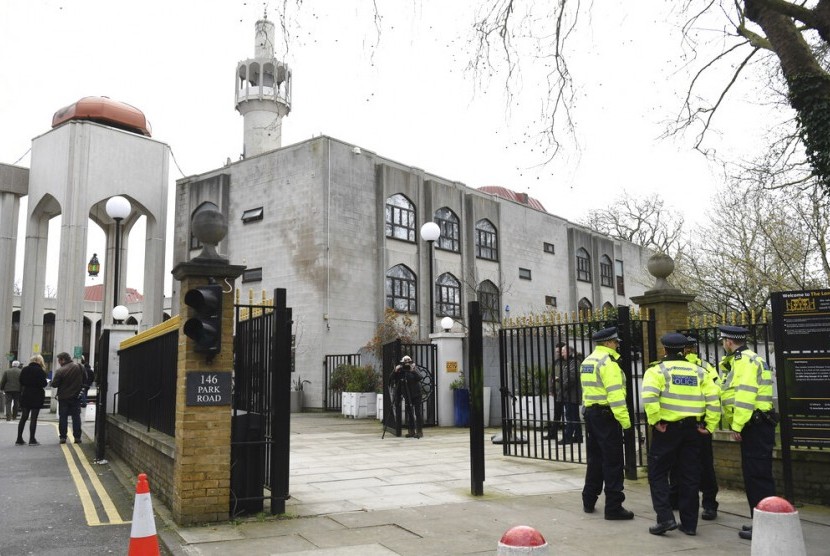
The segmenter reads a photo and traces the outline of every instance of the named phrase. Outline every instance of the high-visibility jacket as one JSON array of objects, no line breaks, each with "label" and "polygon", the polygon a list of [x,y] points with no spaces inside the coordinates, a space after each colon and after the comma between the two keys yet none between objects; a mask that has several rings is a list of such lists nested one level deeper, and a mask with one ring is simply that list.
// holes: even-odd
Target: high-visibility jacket
[{"label": "high-visibility jacket", "polygon": [[625,377],[617,361],[620,357],[619,353],[615,350],[599,344],[591,354],[582,361],[580,368],[580,379],[583,395],[583,403],[586,407],[595,406],[606,406],[610,408],[616,419],[625,430],[631,427],[631,422],[625,399],[626,394]]},{"label": "high-visibility jacket", "polygon": [[716,367],[707,361],[701,359],[699,355],[695,353],[690,353],[685,356],[686,360],[704,369],[709,377],[712,379],[716,386],[720,389],[721,381],[721,376]]},{"label": "high-visibility jacket", "polygon": [[719,363],[718,368],[722,378],[720,385],[721,390],[722,424],[723,428],[730,429],[733,418],[735,391],[732,383],[734,376],[732,372],[732,366],[733,354],[728,354],[723,357]]},{"label": "high-visibility jacket", "polygon": [[772,372],[764,359],[744,345],[735,350],[731,356],[731,370],[724,381],[721,401],[724,407],[729,406],[732,415],[730,428],[736,432],[741,432],[755,410],[768,411],[773,408],[773,387]]},{"label": "high-visibility jacket", "polygon": [[646,371],[643,378],[642,401],[649,424],[654,425],[661,421],[675,422],[691,416],[706,423],[706,428],[712,433],[718,427],[721,412],[720,407],[719,390],[705,369],[678,356],[668,357],[650,366]]}]

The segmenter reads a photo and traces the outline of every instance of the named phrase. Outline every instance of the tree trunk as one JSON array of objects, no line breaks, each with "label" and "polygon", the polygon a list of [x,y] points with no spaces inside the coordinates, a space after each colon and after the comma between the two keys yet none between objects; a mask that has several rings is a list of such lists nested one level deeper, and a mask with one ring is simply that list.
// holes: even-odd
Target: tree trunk
[{"label": "tree trunk", "polygon": [[819,64],[809,46],[791,18],[775,10],[774,5],[762,0],[745,0],[746,16],[761,27],[779,60],[783,74],[788,84],[790,105],[796,110],[800,126],[799,133],[805,145],[808,159],[826,195],[830,192],[830,77]]}]

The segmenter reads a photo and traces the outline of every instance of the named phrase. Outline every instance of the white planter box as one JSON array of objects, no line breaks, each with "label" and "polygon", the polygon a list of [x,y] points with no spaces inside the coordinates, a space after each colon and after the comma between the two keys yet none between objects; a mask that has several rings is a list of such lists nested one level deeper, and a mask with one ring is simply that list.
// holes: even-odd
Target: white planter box
[{"label": "white planter box", "polygon": [[343,392],[341,402],[341,411],[344,416],[355,418],[375,418],[377,411],[377,394],[374,392],[361,393],[349,392]]},{"label": "white planter box", "polygon": [[381,421],[383,420],[383,412],[384,408],[383,403],[383,394],[377,394],[376,405],[376,418]]}]

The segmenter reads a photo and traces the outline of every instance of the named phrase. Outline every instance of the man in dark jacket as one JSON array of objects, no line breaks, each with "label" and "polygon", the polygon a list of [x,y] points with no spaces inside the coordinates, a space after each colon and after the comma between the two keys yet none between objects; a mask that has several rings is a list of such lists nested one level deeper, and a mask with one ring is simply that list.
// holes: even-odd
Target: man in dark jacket
[{"label": "man in dark jacket", "polygon": [[80,397],[85,381],[85,373],[83,367],[73,362],[68,353],[64,352],[57,355],[58,362],[61,366],[55,373],[51,385],[57,389],[57,395],[59,415],[59,429],[60,443],[65,444],[67,439],[68,417],[71,416],[73,433],[75,443],[81,443]]},{"label": "man in dark jacket", "polygon": [[5,415],[6,421],[16,420],[19,409],[19,398],[21,386],[20,383],[20,362],[16,360],[12,362],[12,367],[4,372],[0,384],[0,391],[4,392],[5,403]]}]

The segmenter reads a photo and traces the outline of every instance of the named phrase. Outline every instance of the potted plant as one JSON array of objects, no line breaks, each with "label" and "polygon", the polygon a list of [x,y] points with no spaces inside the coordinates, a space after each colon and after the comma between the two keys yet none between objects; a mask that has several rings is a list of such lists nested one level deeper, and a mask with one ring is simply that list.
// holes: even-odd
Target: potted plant
[{"label": "potted plant", "polygon": [[463,371],[459,371],[458,377],[449,384],[453,392],[454,412],[454,421],[456,427],[465,427],[469,426],[470,408],[470,392],[466,385]]},{"label": "potted plant", "polygon": [[378,372],[371,366],[341,365],[332,373],[331,382],[331,388],[341,393],[341,411],[344,416],[357,418],[365,418],[376,416],[377,393],[381,387],[381,378]]},{"label": "potted plant", "polygon": [[518,398],[513,402],[514,410],[514,418],[531,426],[535,424],[540,427],[544,427],[550,421],[554,402],[546,370],[542,367],[534,365],[525,369],[520,376],[518,387]]},{"label": "potted plant", "polygon": [[302,412],[304,404],[303,401],[303,390],[304,384],[311,384],[310,380],[303,380],[299,375],[296,379],[292,380],[292,388],[290,394],[290,411],[293,413],[297,413]]}]

